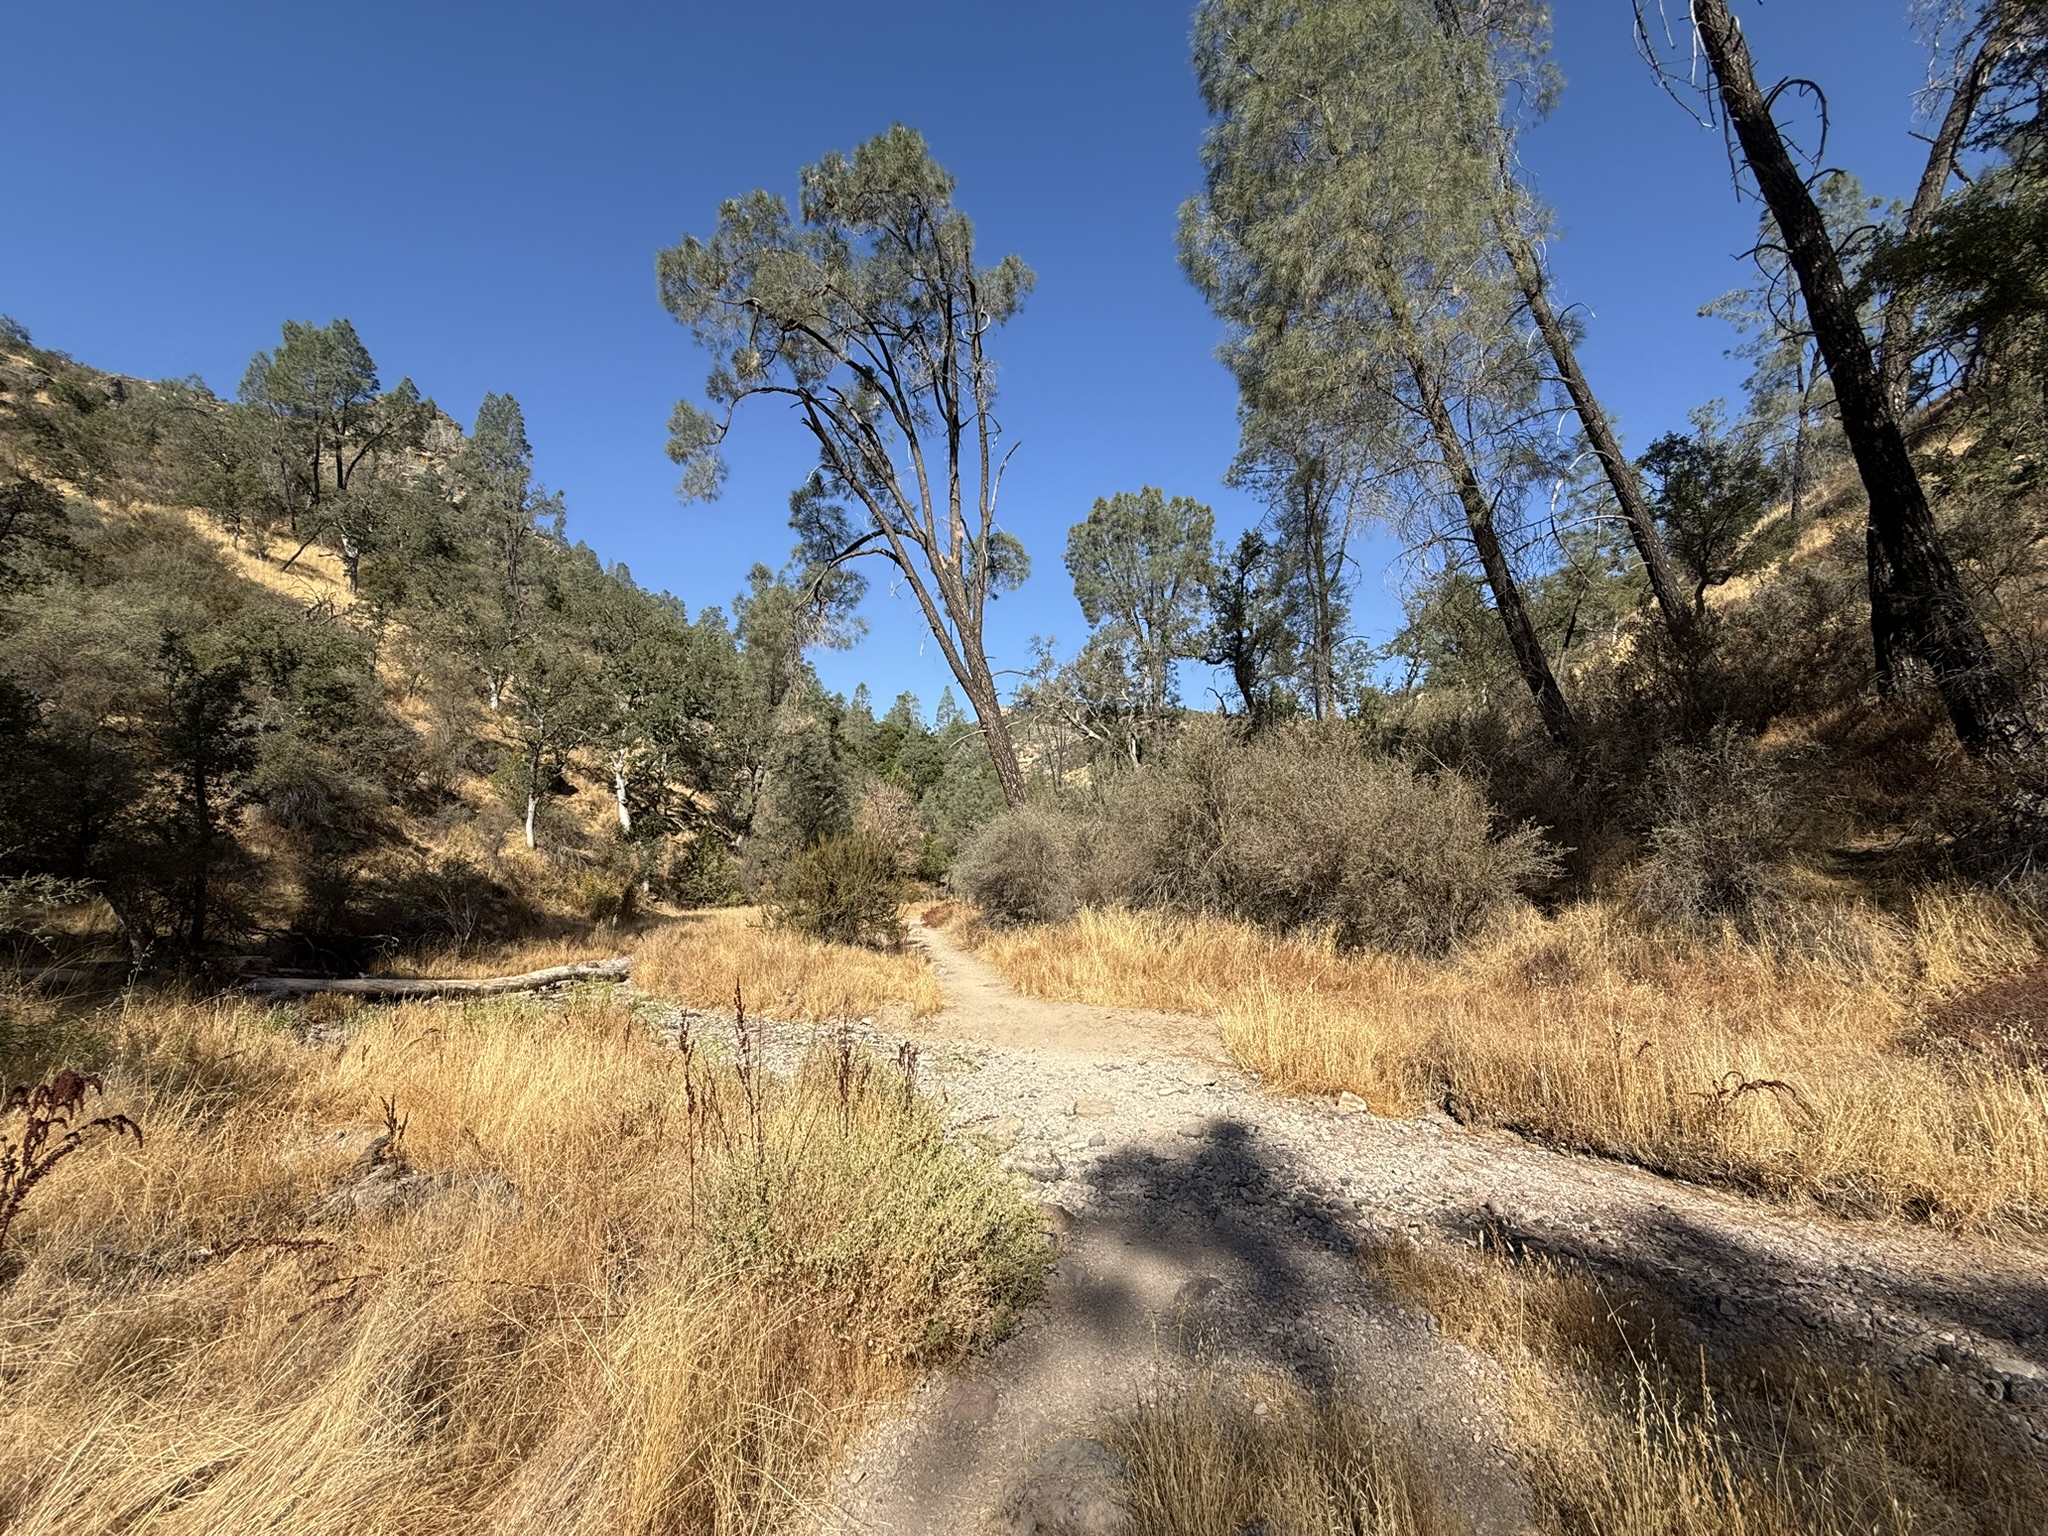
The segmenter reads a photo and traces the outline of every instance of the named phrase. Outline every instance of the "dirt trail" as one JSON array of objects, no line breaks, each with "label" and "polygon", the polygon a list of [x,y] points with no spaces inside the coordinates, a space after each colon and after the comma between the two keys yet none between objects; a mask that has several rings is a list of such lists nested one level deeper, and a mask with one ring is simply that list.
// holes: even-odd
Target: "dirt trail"
[{"label": "dirt trail", "polygon": [[1209,1364],[1285,1375],[1312,1389],[1337,1384],[1409,1429],[1481,1534],[1516,1530],[1525,1504],[1499,1431],[1490,1365],[1442,1339],[1427,1319],[1391,1306],[1363,1282],[1355,1254],[1363,1241],[1466,1241],[1485,1229],[1660,1294],[1718,1336],[1735,1339],[1840,1338],[1902,1364],[1931,1364],[1971,1375],[2048,1443],[2048,1252],[2037,1245],[1969,1244],[1924,1230],[1843,1221],[1757,1203],[1433,1119],[1340,1116],[1327,1101],[1276,1098],[1227,1063],[1212,1025],[1189,1018],[1024,999],[941,931],[916,928],[949,996],[945,1013],[920,1031],[929,1088],[946,1100],[953,1129],[998,1148],[1066,1231],[1046,1300],[1016,1333],[964,1376],[926,1381],[906,1410],[875,1426],[843,1475],[819,1531],[928,1536],[989,1530],[1043,1536],[1090,1530],[1084,1511],[1049,1514],[1046,1452],[1178,1374]]}]

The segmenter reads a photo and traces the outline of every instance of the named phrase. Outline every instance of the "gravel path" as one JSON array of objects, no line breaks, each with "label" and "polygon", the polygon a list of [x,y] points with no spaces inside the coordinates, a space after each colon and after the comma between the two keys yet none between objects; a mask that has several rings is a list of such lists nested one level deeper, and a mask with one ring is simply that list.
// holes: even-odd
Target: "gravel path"
[{"label": "gravel path", "polygon": [[1441,1338],[1428,1318],[1389,1307],[1360,1277],[1358,1245],[1391,1239],[1465,1244],[1486,1230],[1658,1294],[1728,1344],[1807,1337],[1848,1341],[1884,1360],[1964,1372],[2048,1445],[2048,1249],[1964,1241],[1921,1229],[1846,1221],[1742,1199],[1430,1118],[1390,1121],[1316,1100],[1278,1098],[1229,1065],[1211,1027],[1198,1019],[1026,1000],[941,931],[917,928],[950,999],[945,1013],[919,1030],[925,1087],[945,1101],[954,1131],[989,1144],[1045,1204],[1062,1250],[1044,1305],[966,1377],[926,1381],[906,1410],[876,1425],[843,1477],[820,1532],[955,1533],[987,1529],[1048,1536],[1090,1529],[1081,1513],[1059,1520],[1016,1493],[1048,1486],[1043,1455],[1163,1380],[1205,1363],[1284,1373],[1313,1388],[1337,1382],[1409,1429],[1481,1533],[1516,1530],[1524,1499],[1499,1433],[1489,1365]]}]

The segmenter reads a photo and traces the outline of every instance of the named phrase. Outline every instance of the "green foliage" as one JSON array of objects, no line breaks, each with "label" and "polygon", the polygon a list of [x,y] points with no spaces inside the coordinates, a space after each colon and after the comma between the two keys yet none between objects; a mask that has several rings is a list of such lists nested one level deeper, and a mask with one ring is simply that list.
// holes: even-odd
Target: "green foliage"
[{"label": "green foliage", "polygon": [[1094,807],[1009,812],[992,824],[962,857],[962,888],[1001,919],[1053,920],[1084,904],[1113,903],[1233,916],[1285,932],[1329,932],[1340,946],[1440,954],[1456,944],[1502,904],[1555,871],[1555,855],[1532,828],[1496,834],[1492,812],[1474,785],[1452,773],[1422,776],[1401,761],[1367,752],[1346,728],[1278,727],[1246,740],[1218,723],[1186,731],[1170,753],[1114,780]]},{"label": "green foliage", "polygon": [[737,904],[741,899],[738,867],[721,838],[708,832],[700,832],[685,844],[670,868],[664,882],[665,895],[684,907],[719,907]]},{"label": "green foliage", "polygon": [[345,318],[323,326],[287,321],[277,350],[255,354],[238,390],[274,503],[302,548],[316,539],[326,540],[338,553],[352,591],[359,583],[364,559],[390,552],[403,543],[408,512],[416,511],[389,462],[394,455],[419,446],[434,411],[407,378],[389,392],[381,391],[376,367],[365,345]]},{"label": "green foliage", "polygon": [[952,203],[954,183],[915,132],[900,125],[860,145],[850,157],[834,152],[803,171],[797,220],[784,199],[761,190],[723,204],[717,233],[660,252],[657,263],[660,302],[715,361],[705,386],[710,410],[686,401],[674,409],[669,447],[686,499],[715,496],[725,476],[720,447],[736,407],[756,394],[787,400],[819,448],[818,468],[791,503],[804,589],[816,600],[844,603],[852,593],[839,574],[853,560],[871,556],[891,562],[920,604],[942,653],[972,703],[1007,798],[1022,794],[1022,782],[983,645],[985,604],[1021,583],[1029,569],[1023,548],[996,520],[1002,466],[994,365],[985,348],[995,330],[1019,313],[1033,275],[1015,255],[987,267],[976,262],[972,224]]},{"label": "green foliage", "polygon": [[897,910],[904,891],[894,850],[863,832],[825,838],[792,859],[778,877],[765,908],[773,920],[811,936],[845,944],[892,948],[901,945],[904,930]]},{"label": "green foliage", "polygon": [[1219,548],[1212,564],[1208,595],[1209,622],[1201,658],[1207,664],[1227,669],[1243,712],[1256,728],[1289,713],[1281,682],[1291,670],[1293,641],[1281,592],[1283,573],[1278,552],[1256,528],[1243,533],[1235,545]]},{"label": "green foliage", "polygon": [[[535,485],[518,402],[493,394],[467,439],[409,388],[382,391],[362,340],[340,323],[286,328],[282,344],[252,365],[243,404],[223,404],[195,380],[150,386],[100,375],[54,353],[0,350],[0,462],[34,470],[0,477],[0,879],[75,882],[110,903],[135,958],[165,957],[265,934],[303,963],[359,965],[378,942],[468,942],[530,918],[517,897],[459,854],[427,852],[442,837],[493,844],[531,808],[536,843],[563,867],[658,871],[665,838],[751,809],[764,707],[742,675],[738,640],[716,610],[692,618],[564,538],[561,501]],[[141,505],[153,499],[206,510],[246,555],[289,566],[313,542],[326,541],[358,579],[357,602],[300,604],[247,579],[179,514]],[[621,844],[551,809],[593,772],[618,802]],[[512,817],[461,798],[467,777],[501,765]],[[568,879],[535,886],[573,896]]]},{"label": "green foliage", "polygon": [[33,478],[26,476],[0,484],[0,595],[44,579],[43,561],[68,545],[67,516],[63,496]]},{"label": "green foliage", "polygon": [[1174,696],[1172,663],[1198,654],[1200,601],[1209,582],[1214,518],[1211,509],[1185,496],[1168,499],[1160,489],[1148,486],[1136,493],[1124,492],[1097,500],[1086,519],[1069,530],[1065,562],[1084,617],[1106,643],[1125,651],[1130,671],[1141,681],[1141,708],[1155,719],[1163,715]]},{"label": "green foliage", "polygon": [[1706,592],[1753,568],[1760,553],[1751,536],[1784,492],[1783,478],[1752,434],[1719,432],[1718,412],[1696,412],[1694,434],[1669,433],[1654,441],[1639,463],[1651,486],[1653,506],[1671,552],[1684,568],[1692,586],[1695,612],[1704,613]]},{"label": "green foliage", "polygon": [[[1526,295],[1501,240],[1502,104],[1494,87],[1499,37],[1491,24],[1464,25],[1458,8],[1410,0],[1209,0],[1196,12],[1195,69],[1212,120],[1203,146],[1204,190],[1182,210],[1181,255],[1189,275],[1230,329],[1222,354],[1239,381],[1244,425],[1238,475],[1256,477],[1279,517],[1313,714],[1337,715],[1346,538],[1361,517],[1388,517],[1411,543],[1479,564],[1517,667],[1550,736],[1572,756],[1583,755],[1580,733],[1521,598],[1512,549],[1542,546],[1541,524],[1518,517],[1534,484],[1562,472],[1558,446],[1541,427],[1552,398],[1551,369],[1519,324]],[[1540,11],[1508,5],[1496,14],[1540,35]]]}]

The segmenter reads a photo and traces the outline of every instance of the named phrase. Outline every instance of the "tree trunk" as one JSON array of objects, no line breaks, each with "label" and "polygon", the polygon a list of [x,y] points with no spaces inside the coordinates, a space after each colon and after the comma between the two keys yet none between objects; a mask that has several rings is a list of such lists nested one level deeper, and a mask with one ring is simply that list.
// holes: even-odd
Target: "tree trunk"
[{"label": "tree trunk", "polygon": [[1504,207],[1496,217],[1497,227],[1531,314],[1554,361],[1587,438],[1599,460],[1628,527],[1667,630],[1684,650],[1696,629],[1695,615],[1685,602],[1665,545],[1634,469],[1625,456],[1598,400],[1579,366],[1571,339],[1550,303],[1541,262]]},{"label": "tree trunk", "polygon": [[1812,329],[1832,379],[1841,419],[1869,500],[1873,640],[1879,658],[1894,639],[1928,665],[1960,741],[1972,754],[2028,781],[2037,778],[2042,741],[2010,678],[2002,671],[1945,550],[1819,210],[1790,158],[1755,78],[1751,54],[1724,0],[1692,0],[1696,30],[1714,71],[1720,97],[1798,276]]},{"label": "tree trunk", "polygon": [[1492,508],[1480,483],[1434,374],[1420,353],[1410,352],[1408,362],[1436,445],[1455,487],[1487,583],[1521,677],[1528,688],[1547,734],[1576,763],[1584,758],[1583,740],[1576,718],[1562,694],[1527,611],[1493,523]]},{"label": "tree trunk", "polygon": [[[2010,1],[1999,6],[1997,16],[1967,68],[1959,78],[1933,141],[1904,226],[1903,236],[1910,241],[1924,232],[1940,209],[1972,119],[1998,61],[2012,40]],[[1894,414],[1903,417],[1909,405],[1912,306],[1895,292],[1887,298],[1879,357],[1885,386]]]},{"label": "tree trunk", "polygon": [[632,828],[632,819],[627,798],[627,782],[624,753],[618,753],[613,756],[612,766],[617,814],[622,834],[630,836]]},{"label": "tree trunk", "polygon": [[[974,712],[999,783],[1006,807],[1014,807],[1025,801],[1026,786],[978,627],[970,632],[962,625],[959,645],[941,647]],[[939,622],[928,605],[935,632],[939,631]]]},{"label": "tree trunk", "polygon": [[535,827],[538,798],[537,793],[530,789],[527,797],[524,824],[524,837],[527,848],[533,851],[536,847]]},{"label": "tree trunk", "polygon": [[[191,854],[192,864],[188,889],[188,948],[195,953],[203,947],[206,940],[210,866],[213,860],[214,829],[211,804],[211,787],[207,773],[202,768],[194,770],[191,781],[197,836]],[[195,753],[205,749],[200,746],[194,746]]]},{"label": "tree trunk", "polygon": [[621,981],[629,978],[633,963],[631,956],[612,959],[569,963],[523,974],[486,978],[434,979],[364,977],[337,979],[302,977],[254,977],[243,983],[244,990],[260,997],[276,1000],[329,992],[377,1000],[500,995],[595,980]]}]

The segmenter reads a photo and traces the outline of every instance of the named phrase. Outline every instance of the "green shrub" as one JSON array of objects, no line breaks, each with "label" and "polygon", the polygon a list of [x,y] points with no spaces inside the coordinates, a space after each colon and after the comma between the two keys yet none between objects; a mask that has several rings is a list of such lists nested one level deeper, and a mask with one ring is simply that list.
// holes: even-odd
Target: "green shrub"
[{"label": "green shrub", "polygon": [[905,933],[897,910],[903,890],[894,851],[872,837],[859,832],[824,839],[791,860],[776,880],[766,907],[772,920],[819,939],[874,947],[898,947]]},{"label": "green shrub", "polygon": [[667,893],[681,906],[693,908],[723,907],[737,904],[741,898],[740,874],[737,863],[723,838],[708,829],[699,829],[671,860],[664,882]]},{"label": "green shrub", "polygon": [[1246,742],[1220,721],[1192,724],[1168,754],[1110,783],[1099,806],[1088,810],[1018,810],[998,818],[963,854],[958,879],[963,892],[999,920],[1056,921],[1091,902],[1220,914],[1281,931],[1327,930],[1340,946],[1440,954],[1502,904],[1555,870],[1556,854],[1532,828],[1495,833],[1493,813],[1475,786],[1455,773],[1421,775],[1397,759],[1369,753],[1348,730],[1297,726],[1269,730]]},{"label": "green shrub", "polygon": [[1052,923],[1072,917],[1082,903],[1081,856],[1078,817],[1050,808],[1022,806],[996,817],[962,850],[951,870],[952,883],[990,919],[999,923]]}]

